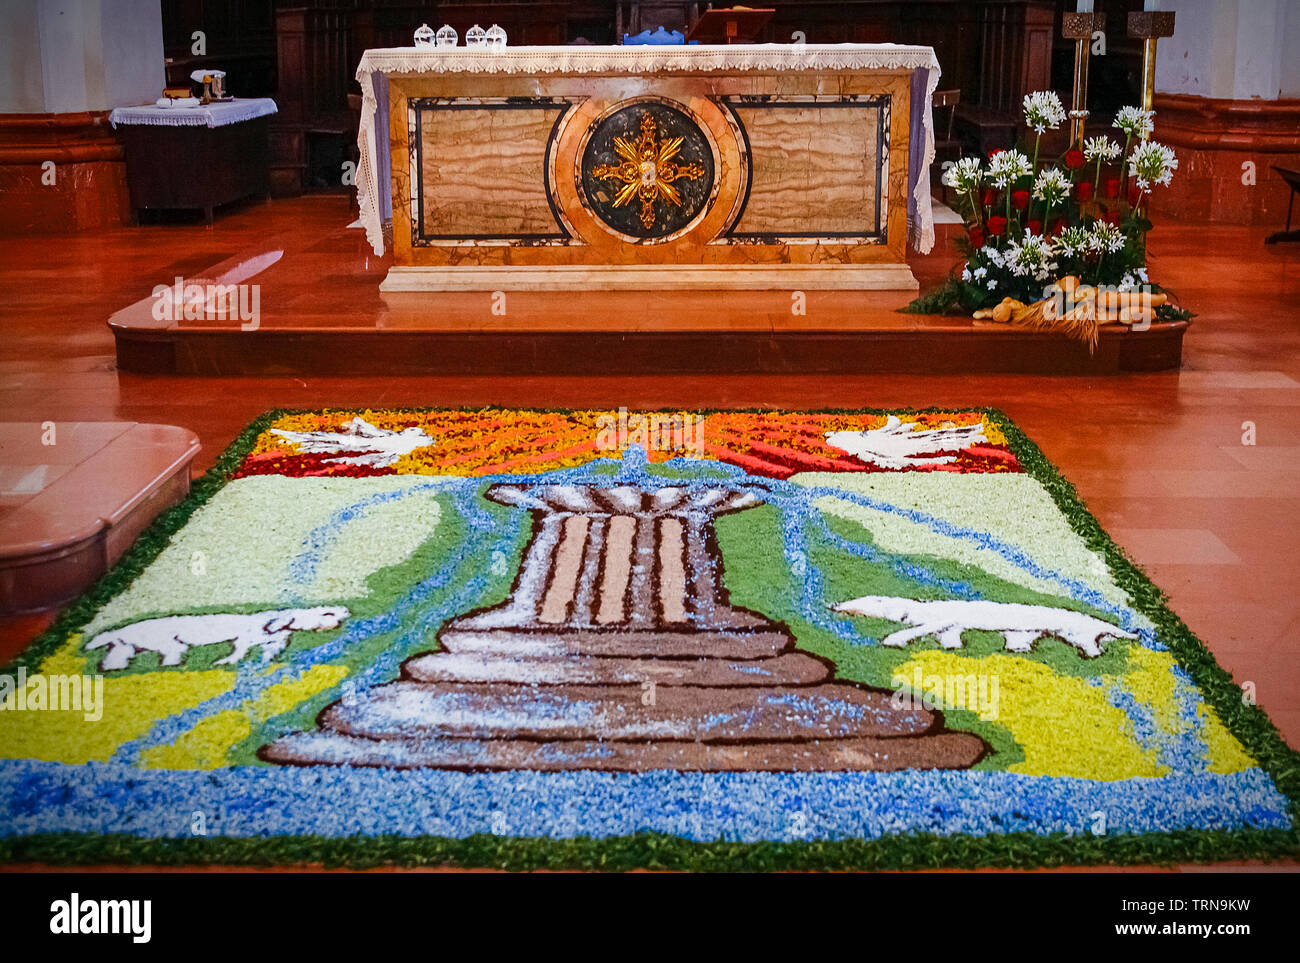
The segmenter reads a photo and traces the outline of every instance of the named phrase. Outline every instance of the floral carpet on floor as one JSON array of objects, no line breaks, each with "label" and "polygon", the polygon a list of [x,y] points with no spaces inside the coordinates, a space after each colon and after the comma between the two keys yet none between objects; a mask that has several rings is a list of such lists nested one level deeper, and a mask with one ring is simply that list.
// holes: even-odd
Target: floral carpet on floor
[{"label": "floral carpet on floor", "polygon": [[1053,865],[1295,857],[1299,758],[1083,508],[1071,487],[1012,423],[995,410],[675,412],[408,409],[269,413],[248,427],[183,503],[159,518],[125,558],[0,676],[0,860],[66,862],[413,864],[718,869]]}]

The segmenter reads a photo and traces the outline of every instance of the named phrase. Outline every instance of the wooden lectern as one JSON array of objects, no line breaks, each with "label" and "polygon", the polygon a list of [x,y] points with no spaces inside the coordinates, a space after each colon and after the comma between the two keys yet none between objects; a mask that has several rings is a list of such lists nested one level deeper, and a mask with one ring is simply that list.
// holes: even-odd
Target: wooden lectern
[{"label": "wooden lectern", "polygon": [[756,9],[739,6],[731,8],[707,10],[691,28],[686,37],[687,42],[712,43],[722,44],[754,42],[761,30],[776,12],[773,8]]}]

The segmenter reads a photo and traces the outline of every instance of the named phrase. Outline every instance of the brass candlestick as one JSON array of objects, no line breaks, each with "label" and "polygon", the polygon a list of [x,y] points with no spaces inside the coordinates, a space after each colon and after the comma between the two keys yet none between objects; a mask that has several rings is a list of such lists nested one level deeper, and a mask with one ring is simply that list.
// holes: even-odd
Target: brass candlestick
[{"label": "brass candlestick", "polygon": [[[1172,36],[1174,31],[1175,15],[1173,11],[1144,11],[1128,13],[1127,25],[1128,36],[1143,40],[1143,110],[1153,111],[1155,87],[1155,75],[1157,44],[1159,38]],[[1148,139],[1148,134],[1142,133],[1142,140]]]},{"label": "brass candlestick", "polygon": [[1066,12],[1062,20],[1062,37],[1075,40],[1075,65],[1073,82],[1072,105],[1069,115],[1071,126],[1071,147],[1082,148],[1085,123],[1088,116],[1087,103],[1088,69],[1090,50],[1094,32],[1105,30],[1105,13],[1082,12]]}]

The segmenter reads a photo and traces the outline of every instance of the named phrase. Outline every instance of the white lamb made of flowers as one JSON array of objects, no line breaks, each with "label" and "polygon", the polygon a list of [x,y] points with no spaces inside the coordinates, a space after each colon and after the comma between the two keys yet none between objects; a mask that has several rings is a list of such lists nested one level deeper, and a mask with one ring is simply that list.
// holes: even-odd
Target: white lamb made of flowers
[{"label": "white lamb made of flowers", "polygon": [[284,649],[294,631],[322,631],[336,628],[351,614],[345,606],[324,606],[320,607],[273,610],[247,614],[221,613],[153,618],[98,633],[84,648],[88,651],[109,647],[100,667],[106,671],[125,669],[142,650],[159,652],[162,666],[178,666],[191,647],[228,643],[235,647],[230,654],[214,663],[220,665],[239,663],[254,646],[260,646],[263,662],[267,662]]},{"label": "white lamb made of flowers", "polygon": [[323,460],[342,464],[380,468],[388,467],[410,452],[433,445],[436,441],[417,426],[411,426],[399,432],[374,426],[358,416],[337,431],[300,432],[273,428],[270,432],[281,436],[298,447],[305,454],[331,454],[336,456]]},{"label": "white lamb made of flowers", "polygon": [[1007,652],[1028,653],[1036,641],[1049,637],[1060,638],[1088,657],[1101,656],[1103,640],[1123,639],[1137,640],[1136,634],[1125,631],[1111,623],[1076,611],[1048,606],[980,600],[942,600],[920,601],[903,597],[864,596],[832,606],[835,611],[905,623],[909,626],[879,640],[885,645],[899,647],[929,635],[934,635],[944,649],[962,648],[962,632],[967,629],[1002,632]]}]

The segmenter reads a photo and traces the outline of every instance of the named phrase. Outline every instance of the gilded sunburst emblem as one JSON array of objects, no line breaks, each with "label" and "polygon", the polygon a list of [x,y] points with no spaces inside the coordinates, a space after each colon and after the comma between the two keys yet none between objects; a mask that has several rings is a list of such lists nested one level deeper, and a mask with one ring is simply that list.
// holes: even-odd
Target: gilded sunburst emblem
[{"label": "gilded sunburst emblem", "polygon": [[659,138],[657,122],[647,111],[641,115],[639,136],[635,140],[625,137],[614,137],[613,144],[615,151],[622,160],[617,164],[600,164],[591,171],[595,179],[614,179],[622,184],[613,201],[614,208],[625,206],[635,197],[640,199],[640,221],[648,231],[654,224],[656,215],[655,204],[661,200],[680,208],[682,199],[675,182],[681,179],[695,180],[705,175],[705,168],[699,163],[678,164],[674,160],[683,145],[684,137]]}]

